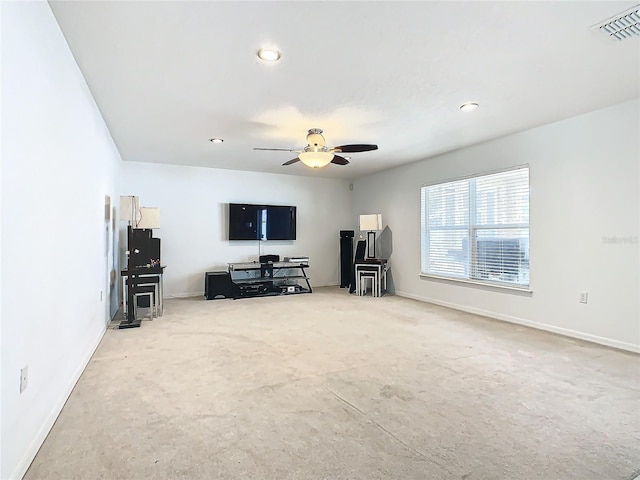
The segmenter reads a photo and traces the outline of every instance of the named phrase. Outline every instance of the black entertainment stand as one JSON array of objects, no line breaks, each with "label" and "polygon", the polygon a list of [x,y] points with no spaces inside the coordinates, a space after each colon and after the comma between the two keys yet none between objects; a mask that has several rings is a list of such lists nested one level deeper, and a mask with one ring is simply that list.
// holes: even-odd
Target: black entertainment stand
[{"label": "black entertainment stand", "polygon": [[233,299],[261,296],[298,294],[303,293],[313,293],[305,269],[309,267],[308,263],[291,262],[279,262],[267,263],[249,262],[247,263],[229,263],[229,269],[233,290]]}]

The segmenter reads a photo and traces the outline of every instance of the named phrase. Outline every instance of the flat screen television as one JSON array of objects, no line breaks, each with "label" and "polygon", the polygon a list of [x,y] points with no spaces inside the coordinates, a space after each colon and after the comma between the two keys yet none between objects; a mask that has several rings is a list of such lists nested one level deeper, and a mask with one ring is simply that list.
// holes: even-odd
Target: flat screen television
[{"label": "flat screen television", "polygon": [[265,205],[245,204],[229,203],[229,240],[296,240],[296,206]]}]

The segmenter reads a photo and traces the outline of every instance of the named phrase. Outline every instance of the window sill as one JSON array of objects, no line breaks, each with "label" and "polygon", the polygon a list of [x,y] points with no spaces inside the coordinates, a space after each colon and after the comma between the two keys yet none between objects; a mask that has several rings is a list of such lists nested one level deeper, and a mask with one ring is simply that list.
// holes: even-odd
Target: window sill
[{"label": "window sill", "polygon": [[493,290],[530,295],[533,293],[529,286],[523,287],[499,284],[470,279],[447,277],[429,274],[420,273],[420,277],[424,279],[440,281],[447,283],[458,284],[462,284],[466,286],[483,288]]}]

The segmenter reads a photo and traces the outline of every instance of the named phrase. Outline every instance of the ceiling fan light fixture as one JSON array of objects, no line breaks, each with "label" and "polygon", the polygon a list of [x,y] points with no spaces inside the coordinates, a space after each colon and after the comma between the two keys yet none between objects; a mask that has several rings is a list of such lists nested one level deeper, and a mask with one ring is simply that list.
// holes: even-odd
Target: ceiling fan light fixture
[{"label": "ceiling fan light fixture", "polygon": [[469,112],[475,110],[477,107],[478,109],[478,103],[472,102],[467,102],[460,106],[460,110],[464,111],[465,112]]},{"label": "ceiling fan light fixture", "polygon": [[257,54],[260,59],[266,62],[272,62],[276,61],[280,59],[280,53],[277,49],[273,48],[262,48],[258,50]]},{"label": "ceiling fan light fixture", "polygon": [[306,152],[301,152],[298,156],[303,163],[309,167],[314,168],[321,168],[329,164],[333,158],[334,154],[330,152],[318,151],[304,151]]}]

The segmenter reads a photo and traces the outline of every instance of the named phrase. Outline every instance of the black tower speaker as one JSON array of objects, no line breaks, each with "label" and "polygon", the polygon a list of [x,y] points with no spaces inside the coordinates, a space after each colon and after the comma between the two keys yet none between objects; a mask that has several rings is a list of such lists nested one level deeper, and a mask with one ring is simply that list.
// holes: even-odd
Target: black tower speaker
[{"label": "black tower speaker", "polygon": [[225,271],[216,271],[214,272],[206,272],[205,277],[205,296],[206,300],[210,300],[218,298],[233,298],[233,288],[230,273]]},{"label": "black tower speaker", "polygon": [[353,251],[353,246],[354,230],[340,230],[340,261],[341,281],[340,288],[345,288],[350,286],[352,279],[352,271],[351,258]]}]

